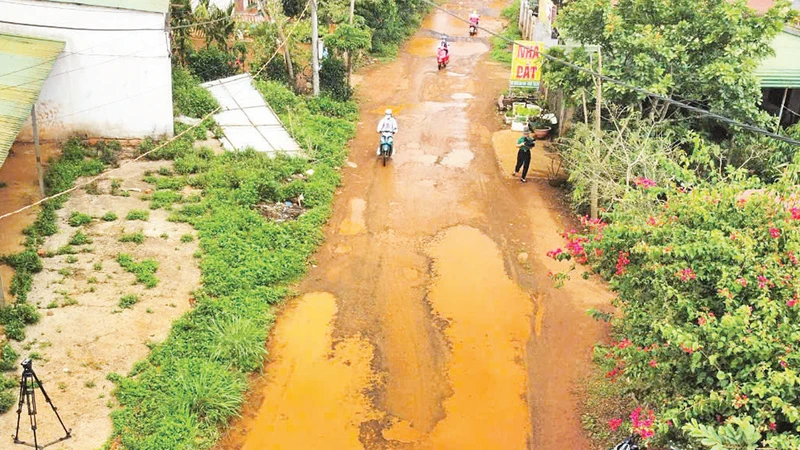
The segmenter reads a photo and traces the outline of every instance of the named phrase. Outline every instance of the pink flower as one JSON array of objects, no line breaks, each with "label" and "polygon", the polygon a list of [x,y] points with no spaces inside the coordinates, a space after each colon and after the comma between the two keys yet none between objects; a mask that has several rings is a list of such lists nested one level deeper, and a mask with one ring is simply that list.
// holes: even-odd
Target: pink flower
[{"label": "pink flower", "polygon": [[560,248],[556,248],[558,249],[552,250],[547,252],[547,256],[553,258],[553,259],[557,259],[558,255],[562,254],[563,252],[564,251]]},{"label": "pink flower", "polygon": [[770,284],[769,280],[764,276],[762,275],[760,275],[757,277],[758,281],[758,285],[760,289],[767,287],[767,284]]},{"label": "pink flower", "polygon": [[680,271],[675,275],[682,279],[681,280],[681,281],[685,282],[689,280],[693,280],[697,278],[696,275],[691,268],[685,268]]},{"label": "pink flower", "polygon": [[790,211],[791,213],[792,218],[796,220],[800,220],[800,208],[794,207],[792,207]]},{"label": "pink flower", "polygon": [[656,186],[656,183],[652,180],[645,177],[638,177],[633,180],[633,181],[637,186],[645,188],[645,189]]},{"label": "pink flower", "polygon": [[698,320],[698,324],[701,326],[705,325],[706,321],[707,320],[703,317],[699,317]]},{"label": "pink flower", "polygon": [[[775,422],[770,422],[768,425],[769,429],[773,431],[776,430],[777,426]],[[797,208],[793,208],[793,210],[795,209]]]},{"label": "pink flower", "polygon": [[772,227],[770,227],[769,232],[772,238],[779,238],[781,234],[781,232],[779,229]]},{"label": "pink flower", "polygon": [[616,266],[616,275],[623,275],[625,271],[627,266],[630,262],[629,258],[629,253],[620,251],[618,255],[618,260]]},{"label": "pink flower", "polygon": [[651,360],[649,363],[650,366],[654,368],[657,367],[657,361],[655,360]]},{"label": "pink flower", "polygon": [[785,368],[787,367],[787,362],[784,360],[780,360],[780,362],[779,362],[782,367]]},{"label": "pink flower", "polygon": [[747,280],[741,277],[736,280],[737,284],[738,282],[742,287],[746,287],[747,285]]},{"label": "pink flower", "polygon": [[655,226],[657,225],[656,219],[654,217],[650,216],[649,218],[648,216],[647,223],[648,225]]},{"label": "pink flower", "polygon": [[632,342],[626,338],[625,338],[617,344],[617,347],[620,349],[624,349],[631,346],[632,344]]},{"label": "pink flower", "polygon": [[798,302],[798,298],[796,297],[794,297],[786,303],[788,307],[794,307]]},{"label": "pink flower", "polygon": [[619,418],[615,418],[610,420],[609,420],[608,424],[612,431],[616,431],[622,424],[623,423],[623,419]]}]

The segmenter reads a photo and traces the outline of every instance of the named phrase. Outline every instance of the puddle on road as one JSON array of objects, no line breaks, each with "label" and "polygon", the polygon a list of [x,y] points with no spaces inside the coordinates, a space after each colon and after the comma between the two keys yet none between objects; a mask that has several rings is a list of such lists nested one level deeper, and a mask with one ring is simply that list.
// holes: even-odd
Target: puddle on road
[{"label": "puddle on road", "polygon": [[432,58],[436,58],[436,51],[439,43],[439,39],[433,38],[415,37],[410,40],[406,48],[406,52],[414,56],[429,56]]},{"label": "puddle on road", "polygon": [[447,74],[445,75],[452,77],[465,77],[468,75],[449,71],[445,73]]},{"label": "puddle on road", "polygon": [[370,367],[373,356],[373,347],[362,337],[351,337],[332,344],[333,323],[337,312],[336,299],[330,293],[318,292],[304,295],[291,310],[286,312],[276,326],[272,341],[272,353],[277,358],[267,367],[269,380],[264,391],[264,400],[257,416],[245,427],[250,430],[242,450],[327,448],[336,449],[363,449],[359,439],[360,423],[378,418],[364,392],[377,381]]},{"label": "puddle on road", "polygon": [[340,225],[339,232],[342,235],[354,235],[362,233],[366,231],[366,225],[364,216],[366,209],[366,201],[359,198],[350,199],[350,214],[348,218],[344,219]]},{"label": "puddle on road", "polygon": [[[429,301],[435,314],[447,321],[444,332],[453,350],[447,364],[447,374],[454,394],[444,401],[445,417],[423,441],[418,443],[419,448],[444,449],[525,449],[530,436],[530,421],[526,400],[527,371],[525,365],[525,346],[530,334],[531,300],[506,274],[501,253],[493,241],[477,229],[465,226],[458,226],[447,231],[436,240],[429,250],[436,276],[429,294]],[[384,437],[413,438],[414,434],[407,424],[401,422],[384,432]]]},{"label": "puddle on road", "polygon": [[440,163],[444,166],[456,168],[467,168],[472,160],[474,159],[474,153],[466,148],[459,148],[461,149],[456,149],[446,154]]}]

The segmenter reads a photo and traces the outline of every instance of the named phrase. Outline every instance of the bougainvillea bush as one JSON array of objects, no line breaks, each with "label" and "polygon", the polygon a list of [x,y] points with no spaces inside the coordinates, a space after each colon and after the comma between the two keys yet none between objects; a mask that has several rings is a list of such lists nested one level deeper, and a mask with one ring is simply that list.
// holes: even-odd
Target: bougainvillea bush
[{"label": "bougainvillea bush", "polygon": [[617,383],[623,393],[633,398],[640,407],[608,422],[611,428],[640,434],[651,447],[735,449],[800,449],[800,390],[798,372],[800,365],[800,266],[800,197],[787,188],[754,189],[756,182],[742,179],[729,183],[686,189],[653,185],[649,180],[638,180],[629,201],[648,201],[655,208],[621,208],[599,220],[585,220],[583,229],[564,232],[567,244],[548,253],[552,258],[574,260],[606,278],[618,296],[615,301],[619,311],[611,321],[614,341],[597,347],[596,354],[609,382]]}]

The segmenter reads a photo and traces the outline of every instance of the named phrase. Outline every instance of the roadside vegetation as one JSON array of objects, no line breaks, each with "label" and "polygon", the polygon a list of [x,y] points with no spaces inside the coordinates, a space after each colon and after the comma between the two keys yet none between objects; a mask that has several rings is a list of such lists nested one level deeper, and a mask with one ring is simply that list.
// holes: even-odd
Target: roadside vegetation
[{"label": "roadside vegetation", "polygon": [[[584,217],[581,228],[564,232],[565,246],[547,253],[557,260],[569,260],[604,278],[616,294],[614,313],[592,311],[596,318],[609,322],[612,340],[595,347],[598,375],[589,385],[584,424],[598,448],[608,448],[632,433],[640,435],[650,448],[773,449],[800,449],[800,401],[797,397],[800,294],[796,254],[800,251],[799,158],[797,148],[703,117],[604,81],[599,133],[595,127],[595,81],[592,76],[548,60],[542,71],[549,90],[560,91],[577,122],[555,143],[569,175],[573,206],[579,214],[597,214],[597,218]],[[742,2],[667,2],[648,3],[579,0],[568,4],[558,15],[559,30],[564,38],[601,46],[604,74],[650,91],[796,138],[800,137],[800,128],[781,129],[775,118],[760,110],[761,92],[753,70],[769,52],[772,39],[794,15],[782,1],[764,15],[757,15]],[[550,54],[597,70],[597,55],[582,48],[567,51],[555,47]],[[568,281],[572,270],[552,275],[558,285]]]}]

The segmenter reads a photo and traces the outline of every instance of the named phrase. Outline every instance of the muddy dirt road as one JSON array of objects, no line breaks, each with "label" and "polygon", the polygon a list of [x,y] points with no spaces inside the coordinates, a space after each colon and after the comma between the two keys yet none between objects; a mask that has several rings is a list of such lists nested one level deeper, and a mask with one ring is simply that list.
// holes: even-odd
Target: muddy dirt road
[{"label": "muddy dirt road", "polygon": [[[593,344],[605,331],[586,316],[586,307],[605,304],[609,295],[594,283],[578,279],[555,291],[546,273],[564,268],[545,258],[545,252],[562,244],[558,232],[571,225],[562,218],[556,191],[540,180],[522,184],[509,176],[508,158],[511,135],[504,131],[494,110],[495,97],[507,87],[507,68],[488,61],[489,42],[486,36],[468,37],[466,25],[440,12],[430,15],[394,62],[368,69],[358,90],[363,113],[332,219],[326,231],[327,240],[316,256],[316,264],[299,288],[305,294],[288,304],[279,319],[269,344],[271,359],[243,414],[219,448],[226,449],[542,449],[585,449],[575,389],[585,371]],[[385,169],[375,158],[376,124],[386,107],[393,108],[401,129],[396,138],[397,154]],[[447,6],[465,17],[474,6],[481,11],[483,25],[498,29],[502,2],[487,7],[470,1]],[[452,37],[451,64],[446,70],[437,71],[434,51],[441,32]]]}]

